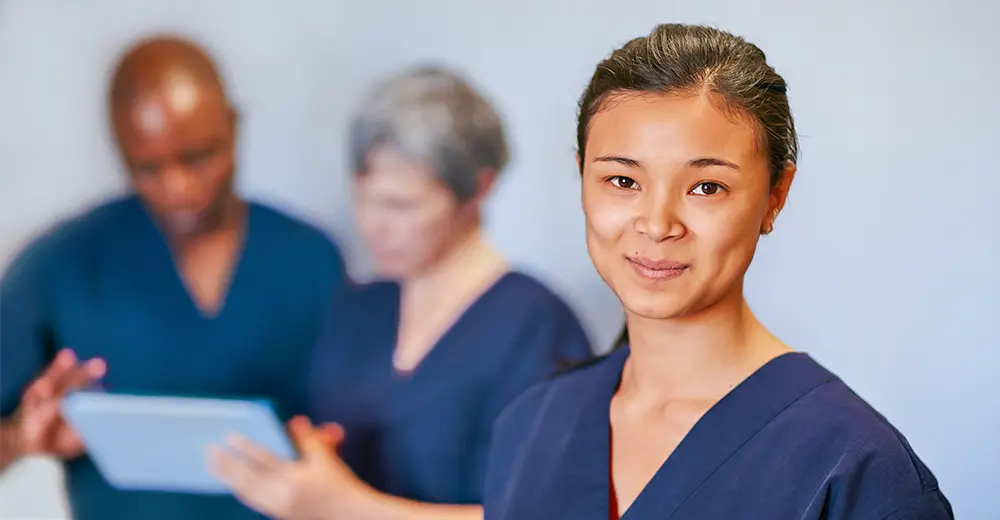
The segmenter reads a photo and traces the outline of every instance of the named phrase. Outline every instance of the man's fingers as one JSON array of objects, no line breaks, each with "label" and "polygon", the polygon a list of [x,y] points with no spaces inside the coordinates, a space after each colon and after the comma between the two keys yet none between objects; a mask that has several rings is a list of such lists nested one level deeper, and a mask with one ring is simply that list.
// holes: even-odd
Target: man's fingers
[{"label": "man's fingers", "polygon": [[81,365],[75,354],[70,351],[64,351],[59,354],[60,357],[52,363],[56,368],[47,380],[46,394],[44,398],[57,398],[66,392],[66,389],[76,380],[80,378],[79,374]]},{"label": "man's fingers", "polygon": [[46,399],[61,398],[63,394],[73,390],[86,387],[104,376],[106,372],[106,364],[104,360],[95,358],[79,364],[75,354],[70,349],[64,349],[58,353],[52,362],[38,378],[29,385],[22,398],[22,404],[30,408],[38,405]]},{"label": "man's fingers", "polygon": [[91,359],[69,371],[66,375],[60,382],[60,386],[57,390],[56,396],[61,396],[66,393],[78,389],[85,388],[91,385],[105,374],[106,370],[106,364],[102,359]]},{"label": "man's fingers", "polygon": [[92,358],[84,363],[82,368],[86,375],[92,379],[98,379],[104,377],[107,371],[107,366],[105,361],[100,358]]},{"label": "man's fingers", "polygon": [[25,392],[22,401],[30,406],[35,404],[41,400],[49,398],[55,395],[57,382],[64,377],[66,373],[76,366],[77,362],[75,354],[70,349],[64,349],[57,354],[53,360],[40,376],[31,383]]}]

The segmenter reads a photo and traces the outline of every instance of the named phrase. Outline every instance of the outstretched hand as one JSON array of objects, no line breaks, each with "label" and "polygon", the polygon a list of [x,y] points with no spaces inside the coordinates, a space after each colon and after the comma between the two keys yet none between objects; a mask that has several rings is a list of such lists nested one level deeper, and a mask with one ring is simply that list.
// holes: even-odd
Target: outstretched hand
[{"label": "outstretched hand", "polygon": [[78,436],[64,420],[61,414],[60,405],[62,398],[71,391],[89,386],[104,376],[107,367],[102,359],[80,361],[70,349],[61,350],[52,362],[39,377],[28,386],[13,417],[13,423],[16,436],[16,448],[19,455],[48,455],[63,459],[70,459],[83,453],[84,447]]},{"label": "outstretched hand", "polygon": [[344,431],[339,425],[331,424],[316,428],[304,416],[289,420],[289,430],[302,458],[296,461],[283,460],[240,436],[234,434],[225,447],[214,447],[210,453],[210,464],[215,475],[232,489],[237,498],[249,507],[263,514],[286,520],[339,518],[370,490],[337,455],[336,450],[344,439]]}]

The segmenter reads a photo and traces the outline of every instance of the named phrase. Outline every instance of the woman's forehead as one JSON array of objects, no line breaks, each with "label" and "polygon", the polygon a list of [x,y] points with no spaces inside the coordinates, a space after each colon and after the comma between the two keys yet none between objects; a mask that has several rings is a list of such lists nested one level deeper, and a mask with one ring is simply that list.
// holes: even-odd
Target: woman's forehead
[{"label": "woman's forehead", "polygon": [[654,162],[665,159],[690,161],[692,157],[717,157],[739,164],[762,160],[755,129],[748,117],[737,117],[709,95],[699,94],[620,94],[608,100],[591,120],[586,149],[587,161],[609,154],[626,156],[633,160]]}]

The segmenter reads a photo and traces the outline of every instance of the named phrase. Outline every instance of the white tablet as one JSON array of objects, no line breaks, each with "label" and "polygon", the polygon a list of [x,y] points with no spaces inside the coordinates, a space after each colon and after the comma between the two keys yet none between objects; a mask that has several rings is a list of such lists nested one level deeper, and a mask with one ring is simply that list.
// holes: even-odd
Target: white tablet
[{"label": "white tablet", "polygon": [[110,484],[122,490],[145,490],[208,494],[228,494],[228,489],[210,473],[208,465],[208,446],[223,444],[228,433],[238,433],[283,459],[290,460],[298,457],[286,431],[269,400],[249,400],[129,395],[88,391],[69,394],[62,403],[63,416],[79,435],[95,465]]}]

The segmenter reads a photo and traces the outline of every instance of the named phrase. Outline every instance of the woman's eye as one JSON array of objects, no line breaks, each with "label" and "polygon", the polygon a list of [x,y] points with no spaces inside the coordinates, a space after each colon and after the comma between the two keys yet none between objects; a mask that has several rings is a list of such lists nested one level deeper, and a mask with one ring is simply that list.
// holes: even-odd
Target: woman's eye
[{"label": "woman's eye", "polygon": [[635,189],[638,187],[636,181],[628,177],[622,176],[614,176],[608,180],[616,187],[623,189]]},{"label": "woman's eye", "polygon": [[725,190],[720,184],[712,182],[701,182],[695,186],[691,193],[696,195],[707,196],[715,195],[719,192]]}]

